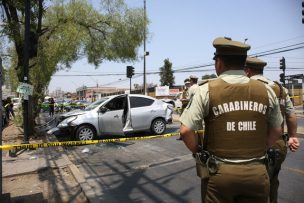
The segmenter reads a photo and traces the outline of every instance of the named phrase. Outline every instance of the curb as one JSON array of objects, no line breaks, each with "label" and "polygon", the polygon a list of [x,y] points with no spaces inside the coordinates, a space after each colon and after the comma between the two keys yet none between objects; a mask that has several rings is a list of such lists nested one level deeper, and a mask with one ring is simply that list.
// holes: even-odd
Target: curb
[{"label": "curb", "polygon": [[62,155],[67,162],[69,162],[69,164],[67,165],[73,176],[81,189],[81,190],[85,196],[87,200],[87,202],[92,203],[100,203],[100,201],[96,196],[93,191],[93,189],[88,183],[83,175],[79,170],[76,165],[71,162],[66,154],[62,154]]},{"label": "curb", "polygon": [[[75,164],[70,160],[66,153],[64,148],[62,146],[58,146],[63,152],[61,155],[67,164],[66,165],[70,171],[75,180],[78,184],[81,190],[89,203],[100,203],[100,201],[96,196],[94,192],[92,187],[89,185],[84,176],[79,170]],[[57,137],[56,136],[52,134],[50,136],[48,133],[47,138],[47,140],[51,142],[55,140],[58,141]]]}]

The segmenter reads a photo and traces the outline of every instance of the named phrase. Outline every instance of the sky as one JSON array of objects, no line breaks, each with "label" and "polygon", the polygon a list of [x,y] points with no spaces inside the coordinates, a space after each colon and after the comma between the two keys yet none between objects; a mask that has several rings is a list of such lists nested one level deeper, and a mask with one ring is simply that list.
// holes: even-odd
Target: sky
[{"label": "sky", "polygon": [[[234,40],[243,41],[252,46],[247,54],[251,55],[270,50],[301,43],[296,47],[304,45],[304,24],[302,24],[302,0],[228,0],[146,0],[147,16],[150,22],[148,29],[149,33],[145,49],[151,53],[146,58],[146,72],[158,71],[164,64],[164,60],[168,58],[172,64],[173,70],[209,64],[213,62],[214,48],[211,44],[216,37],[230,37]],[[143,73],[143,46],[138,48],[139,60],[132,63],[122,63],[104,62],[96,70],[94,65],[88,64],[86,59],[82,59],[74,63],[69,71],[58,71],[52,78],[48,88],[50,92],[59,89],[66,91],[75,92],[77,88],[85,85],[89,87],[97,86],[118,87],[129,87],[129,82],[125,75],[107,76],[96,76],[96,74],[115,73],[126,73],[126,66],[130,65],[135,68],[135,73]],[[304,48],[296,50],[265,56],[260,58],[268,63],[263,75],[273,80],[279,80],[280,71],[279,67],[279,60],[284,56],[286,61],[286,75],[299,74],[304,73]],[[215,73],[214,66],[200,68],[195,72],[174,73],[176,85],[182,85],[184,79],[191,75],[201,76]],[[125,0],[126,4],[130,7],[143,7],[144,0]],[[147,76],[147,83],[159,84],[159,74],[151,74]],[[143,84],[143,76],[132,78],[132,84]],[[89,0],[94,6],[98,6],[99,0]],[[92,76],[70,76],[85,74]]]}]

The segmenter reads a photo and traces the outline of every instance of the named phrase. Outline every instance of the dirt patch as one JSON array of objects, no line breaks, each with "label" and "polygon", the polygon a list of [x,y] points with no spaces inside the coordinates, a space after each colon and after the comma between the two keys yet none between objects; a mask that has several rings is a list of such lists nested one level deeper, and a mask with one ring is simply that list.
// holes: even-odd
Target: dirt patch
[{"label": "dirt patch", "polygon": [[10,123],[3,129],[2,134],[2,140],[3,144],[12,144],[21,143],[23,140],[23,129],[19,127],[17,127],[14,123],[10,121]]},{"label": "dirt patch", "polygon": [[[23,130],[22,128],[15,125],[14,122],[10,121],[8,125],[5,127],[4,128],[2,132],[2,139],[3,145],[8,144],[19,144],[23,142],[24,136]],[[30,136],[29,138],[29,142],[32,143],[40,143],[45,141],[45,136],[43,135],[39,136]]]},{"label": "dirt patch", "polygon": [[[26,203],[30,202],[34,203],[47,202],[76,202],[78,203],[87,202],[87,200],[79,185],[73,176],[68,166],[58,168],[44,168],[38,171],[34,171],[33,173],[18,175],[8,177],[4,177],[2,181],[3,187],[3,193],[10,193],[11,201],[13,203]],[[2,133],[3,137],[2,141],[3,145],[10,144],[18,144],[22,143],[23,139],[23,129],[19,127],[15,126],[12,121],[8,126],[4,128]],[[30,137],[30,143],[41,143],[47,140],[44,134],[43,136],[34,137]],[[8,152],[4,151],[2,155],[4,157],[8,157]],[[24,160],[24,164],[28,164],[28,160]],[[13,159],[19,159],[17,157]]]}]

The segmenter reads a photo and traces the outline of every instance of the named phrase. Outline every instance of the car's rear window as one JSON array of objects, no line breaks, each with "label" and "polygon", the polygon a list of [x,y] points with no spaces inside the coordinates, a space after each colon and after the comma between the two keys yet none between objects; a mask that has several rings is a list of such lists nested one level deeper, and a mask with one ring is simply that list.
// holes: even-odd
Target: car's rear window
[{"label": "car's rear window", "polygon": [[153,104],[154,102],[154,100],[148,98],[132,96],[130,98],[130,102],[131,108],[135,108],[149,106]]}]

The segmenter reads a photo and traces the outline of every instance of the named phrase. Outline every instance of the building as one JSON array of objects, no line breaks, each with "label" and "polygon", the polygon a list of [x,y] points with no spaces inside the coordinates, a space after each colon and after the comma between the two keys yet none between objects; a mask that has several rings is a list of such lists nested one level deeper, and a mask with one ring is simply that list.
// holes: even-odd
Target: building
[{"label": "building", "polygon": [[127,89],[128,91],[128,88],[124,88],[108,87],[91,87],[83,86],[76,89],[77,100],[85,100],[89,102],[92,102],[100,99],[105,96],[117,94],[124,94]]}]

